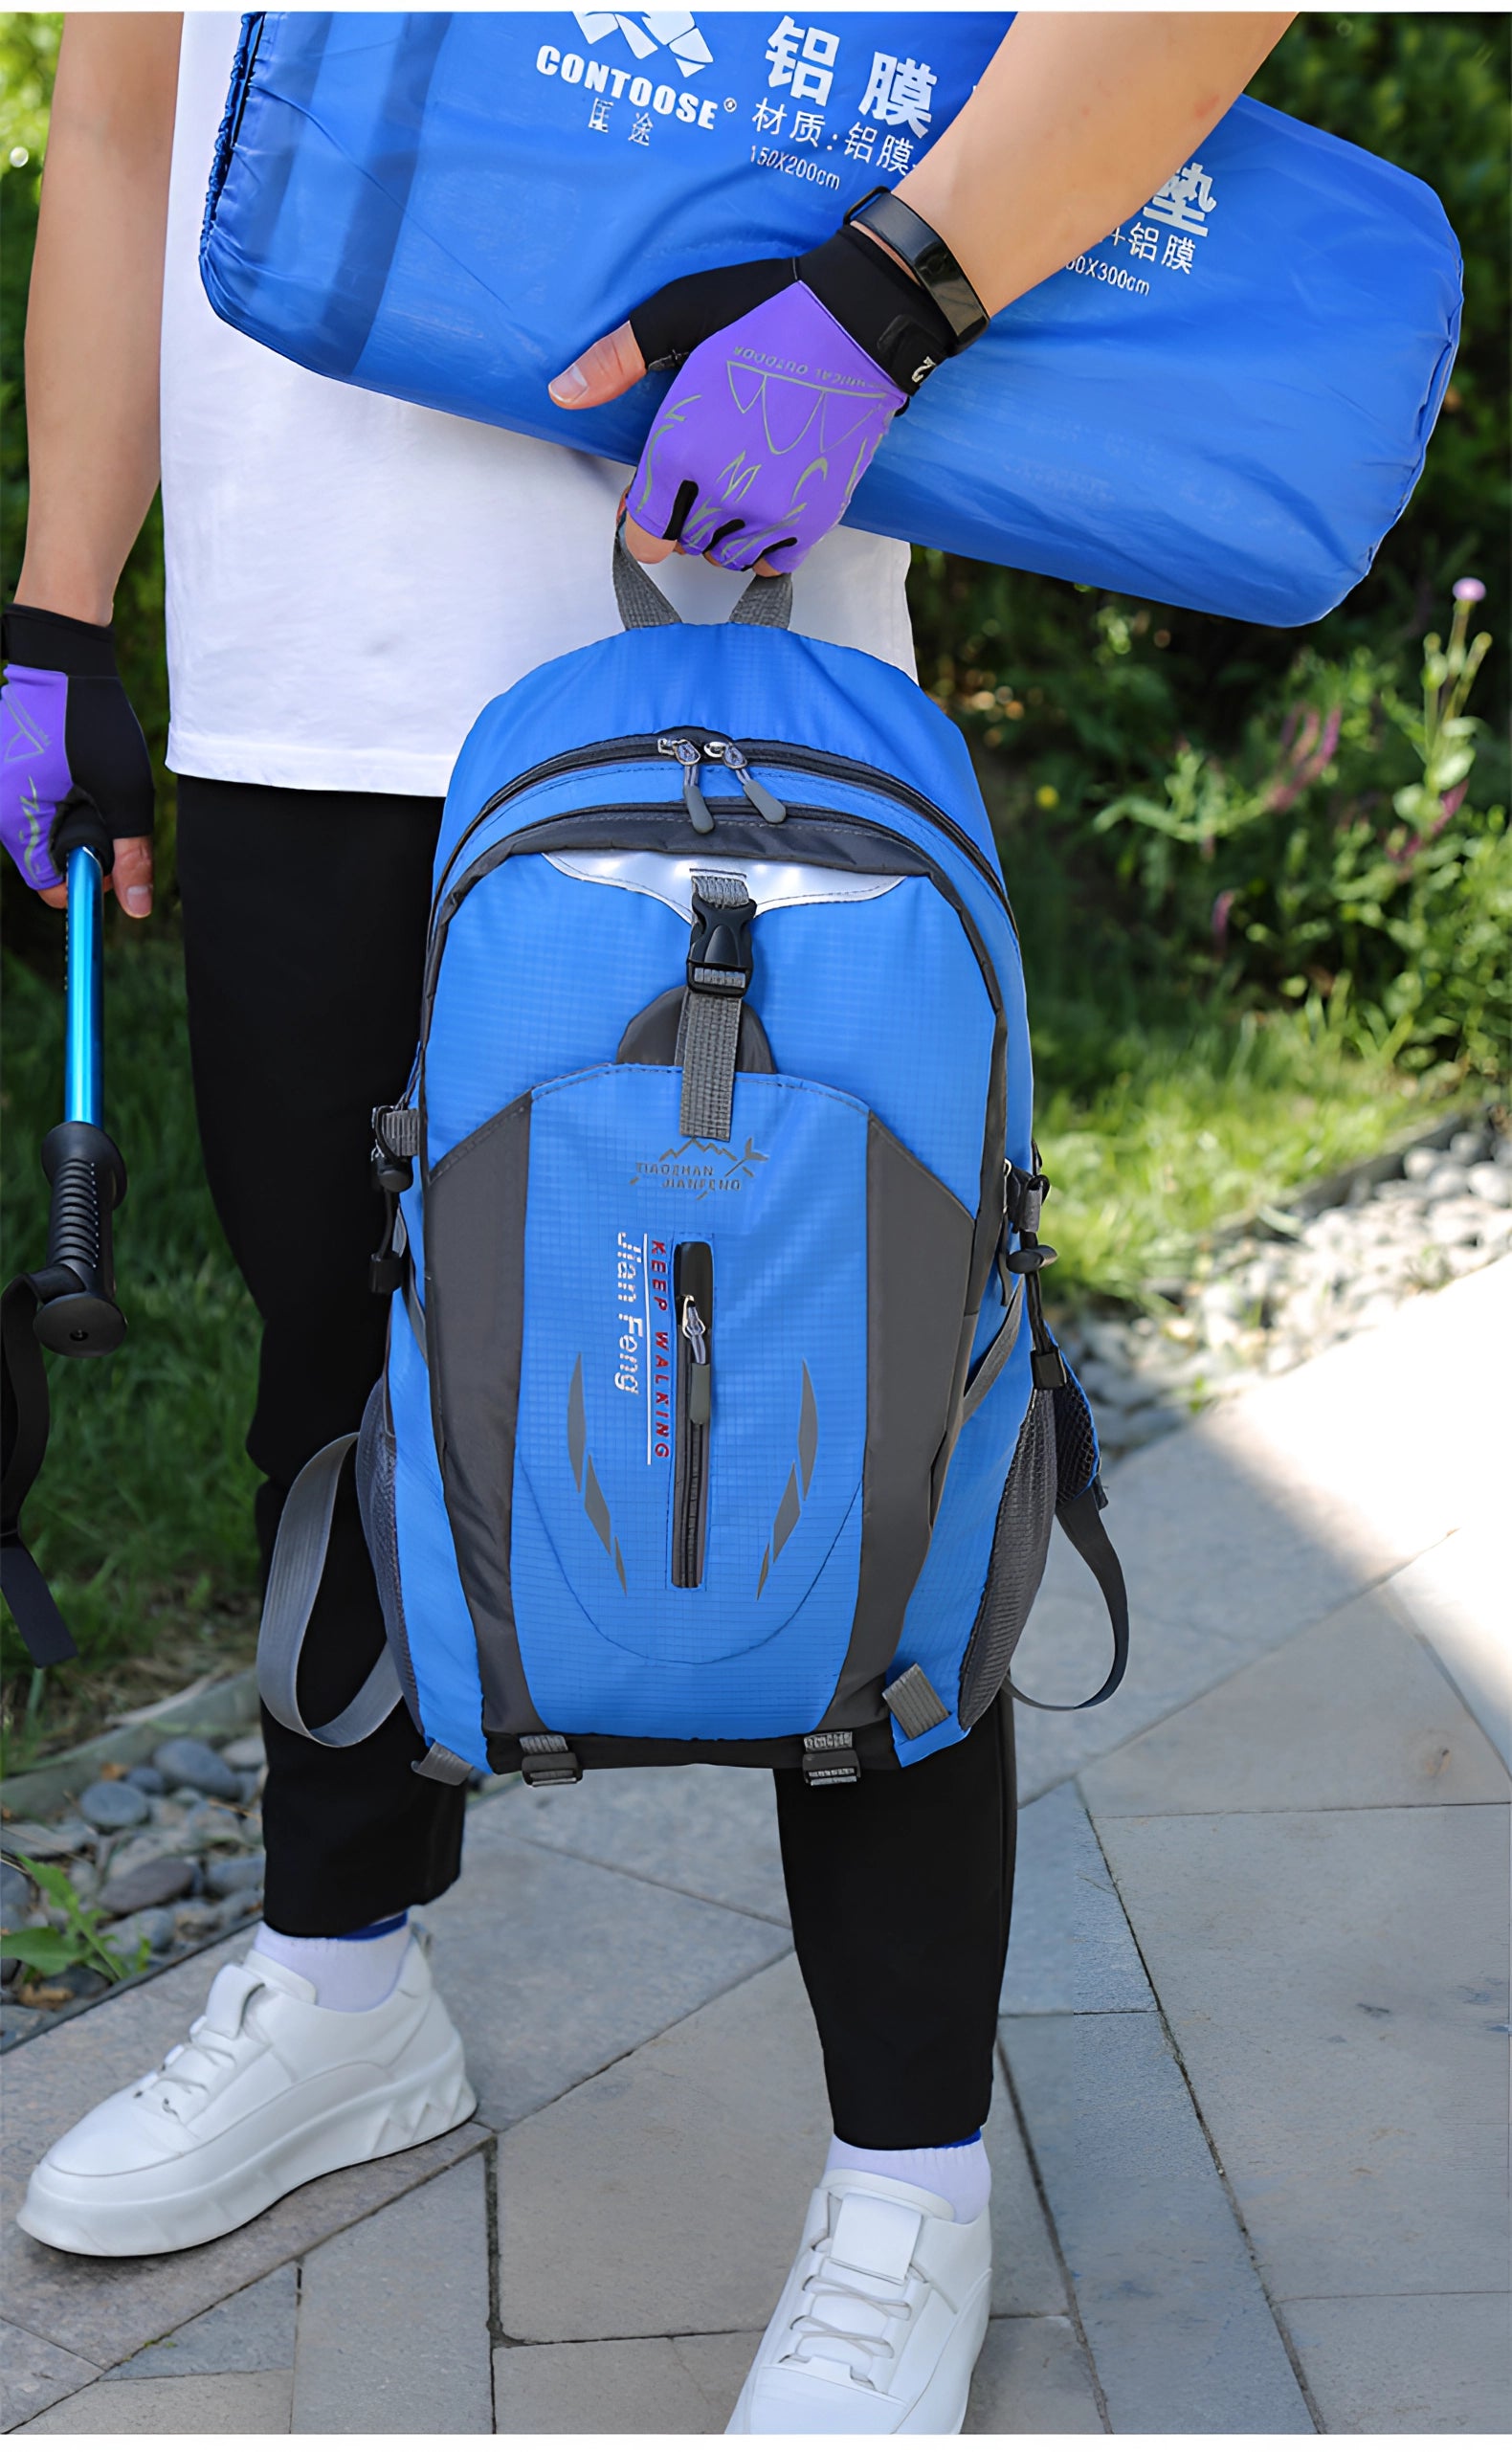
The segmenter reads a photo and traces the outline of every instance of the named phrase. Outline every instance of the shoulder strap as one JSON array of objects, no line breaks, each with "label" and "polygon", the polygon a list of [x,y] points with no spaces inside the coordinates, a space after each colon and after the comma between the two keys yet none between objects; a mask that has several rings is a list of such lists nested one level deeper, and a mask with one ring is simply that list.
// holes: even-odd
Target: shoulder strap
[{"label": "shoulder strap", "polygon": [[291,1486],[279,1522],[258,1636],[257,1671],[259,1697],[275,1719],[291,1730],[329,1748],[349,1748],[375,1732],[403,1698],[399,1675],[387,1644],[355,1699],[338,1715],[316,1728],[306,1726],[297,1697],[298,1675],[305,1636],[322,1576],[341,1472],[359,1437],[354,1433],[339,1437],[308,1460]]},{"label": "shoulder strap", "polygon": [[1056,1712],[1089,1709],[1108,1699],[1119,1687],[1126,1670],[1129,1648],[1129,1617],[1126,1589],[1121,1564],[1101,1523],[1101,1506],[1106,1504],[1097,1480],[1077,1497],[1056,1507],[1058,1522],[1095,1577],[1103,1595],[1114,1638],[1114,1656],[1109,1674],[1097,1691],[1078,1704],[1050,1704],[1025,1695],[1009,1678],[1008,1686],[1015,1700],[1036,1709]]},{"label": "shoulder strap", "polygon": [[0,1590],[11,1610],[30,1659],[36,1667],[48,1667],[77,1657],[77,1648],[50,1589],[20,1530],[20,1513],[44,1462],[50,1432],[50,1403],[45,1363],[33,1325],[44,1292],[33,1274],[15,1278],[0,1297]]}]

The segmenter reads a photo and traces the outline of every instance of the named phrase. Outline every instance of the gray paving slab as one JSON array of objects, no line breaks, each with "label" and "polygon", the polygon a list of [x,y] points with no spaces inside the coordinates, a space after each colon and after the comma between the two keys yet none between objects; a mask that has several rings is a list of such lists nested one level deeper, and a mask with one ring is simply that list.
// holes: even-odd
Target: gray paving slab
[{"label": "gray paving slab", "polygon": [[1505,2286],[1508,2248],[1505,2175],[1507,1814],[1503,1807],[1462,1805],[1139,1820],[1103,1817],[1099,1827],[1123,1899],[1274,2298],[1495,2289]]},{"label": "gray paving slab", "polygon": [[13,2223],[30,2171],[51,2142],[101,2098],[151,2068],[200,2012],[214,1970],[247,1947],[243,1936],[172,1968],[13,2050],[5,2061],[5,2124],[0,2167],[0,2245],[4,2312],[14,2324],[106,2370],[478,2149],[488,2132],[472,2123],[430,2144],[313,2182],[223,2241],[164,2257],[124,2260],[77,2258],[39,2245]]},{"label": "gray paving slab", "polygon": [[[1512,1348],[1512,1262],[1504,1262],[1406,1304],[1390,1322],[1235,1398],[1112,1469],[1107,1527],[1123,1560],[1131,1595],[1134,1638],[1130,1669],[1121,1693],[1095,1712],[1058,1716],[1019,1711],[1020,1795],[1031,1798],[1209,1690],[1238,1669],[1409,1564],[1462,1525],[1501,1515],[1506,1454],[1500,1379],[1486,1356]],[[1081,1564],[1058,1537],[1014,1667],[1015,1682],[1034,1695],[1073,1698],[1103,1675],[1107,1645],[1105,1618]],[[1400,1424],[1407,1418],[1453,1420],[1453,1438],[1404,1440]]]},{"label": "gray paving slab", "polygon": [[484,2171],[476,2156],[316,2249],[303,2263],[294,2370],[293,2431],[298,2434],[486,2434],[493,2431],[489,2317],[489,2250]]},{"label": "gray paving slab", "polygon": [[1512,1784],[1491,1745],[1434,1661],[1378,1592],[1362,1596],[1232,1677],[1221,1686],[1092,1766],[1083,1774],[1083,1791],[1098,1815],[1154,1816],[1500,1801],[1512,1793]]},{"label": "gray paving slab", "polygon": [[1114,2433],[1311,2433],[1312,2423],[1182,2078],[1154,2012],[1016,2017],[1002,2021],[1004,2042]]},{"label": "gray paving slab", "polygon": [[685,1765],[596,1772],[576,1787],[547,1790],[520,1786],[496,1807],[497,1824],[513,1836],[657,1883],[703,1900],[786,1925],[789,1920],[778,1841],[773,1784],[769,1772],[730,1766]]},{"label": "gray paving slab", "polygon": [[111,2380],[179,2374],[208,2374],[293,2370],[299,2291],[299,2268],[291,2262],[141,2351],[111,2372]]},{"label": "gray paving slab", "polygon": [[17,2432],[72,2436],[277,2435],[290,2432],[290,2375],[264,2372],[218,2376],[184,2376],[124,2381],[103,2380],[47,2412]]},{"label": "gray paving slab", "polygon": [[471,2123],[432,2143],[312,2182],[228,2239],[170,2256],[125,2260],[74,2258],[41,2246],[11,2227],[5,2240],[8,2301],[15,2316],[106,2370],[284,2263],[467,2156],[485,2143],[489,2132]]},{"label": "gray paving slab", "polygon": [[975,2373],[963,2433],[967,2435],[1024,2435],[1101,2434],[1103,2429],[1084,2354],[1065,2315],[990,2321]]},{"label": "gray paving slab", "polygon": [[1066,1782],[1039,1797],[1020,1813],[1011,1936],[1002,1996],[1004,2013],[1148,2010],[1154,2003],[1124,1912],[1076,1784]]},{"label": "gray paving slab", "polygon": [[1327,2433],[1441,2435],[1463,2432],[1504,2438],[1512,2424],[1512,2301],[1500,2292],[1325,2298],[1286,2302],[1281,2309]]},{"label": "gray paving slab", "polygon": [[535,2110],[789,1950],[787,1930],[763,1920],[520,1840],[510,1809],[515,1792],[505,1792],[471,1812],[462,1880],[425,1913],[435,1939],[434,1972],[464,2040],[481,2118],[500,2128]]},{"label": "gray paving slab", "polygon": [[723,2433],[761,2335],[754,2332],[685,2338],[656,2338],[535,2345],[500,2349],[495,2352],[496,2432],[516,2435],[688,2435]]},{"label": "gray paving slab", "polygon": [[1466,1525],[1400,1572],[1384,1586],[1384,1596],[1431,1648],[1504,1764],[1512,1768],[1512,1616],[1506,1598],[1506,1545],[1500,1513]]},{"label": "gray paving slab", "polygon": [[502,2137],[499,2156],[500,2315],[504,2333],[521,2342],[762,2330],[779,2293],[827,2148],[830,2123],[817,2047],[795,1963],[790,1957],[720,1998]]},{"label": "gray paving slab", "polygon": [[994,2316],[1032,2317],[1065,2314],[1066,2297],[1063,2277],[1008,2089],[1000,2076],[984,2135],[992,2172],[991,2209],[994,2274],[991,2311]]},{"label": "gray paving slab", "polygon": [[54,2402],[79,2391],[97,2378],[98,2370],[88,2362],[11,2324],[0,2320],[0,2433],[12,2431]]}]

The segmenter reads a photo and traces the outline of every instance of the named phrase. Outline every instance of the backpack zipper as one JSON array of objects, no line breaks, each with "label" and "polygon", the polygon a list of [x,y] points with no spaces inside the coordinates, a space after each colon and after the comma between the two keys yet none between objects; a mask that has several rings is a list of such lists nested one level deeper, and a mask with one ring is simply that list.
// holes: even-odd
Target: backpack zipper
[{"label": "backpack zipper", "polygon": [[[433,927],[462,851],[479,826],[510,800],[558,775],[594,767],[676,756],[683,771],[683,798],[696,832],[711,832],[715,818],[698,785],[697,765],[717,759],[735,772],[749,802],[769,823],[781,822],[771,812],[788,810],[748,772],[750,760],[856,786],[906,808],[938,828],[981,875],[1016,927],[1007,891],[993,864],[960,825],[923,793],[874,767],[827,752],[767,740],[738,744],[717,734],[697,735],[693,729],[678,734],[626,736],[560,754],[524,771],[490,797],[459,836],[436,887],[430,919]],[[695,799],[708,822],[705,826],[695,810]]]},{"label": "backpack zipper", "polygon": [[708,1460],[712,1401],[713,1253],[709,1244],[697,1242],[678,1245],[674,1257],[674,1294],[678,1326],[678,1406],[674,1480],[672,1582],[676,1588],[697,1588],[703,1580],[708,1502]]},{"label": "backpack zipper", "polygon": [[[448,926],[472,886],[509,858],[529,856],[535,834],[554,835],[562,826],[585,820],[600,823],[628,818],[664,818],[670,814],[667,803],[614,803],[589,811],[567,812],[542,820],[496,842],[457,878],[446,900],[433,911],[422,988],[421,1051],[416,1059],[416,1075],[423,1069],[423,1050],[429,1036],[432,1005]],[[1003,1012],[1002,992],[994,965],[975,921],[957,887],[925,848],[874,819],[815,805],[789,804],[788,815],[794,819],[842,823],[885,842],[896,842],[928,863],[923,873],[956,913],[983,974],[994,1014]],[[739,814],[740,804],[721,804],[710,815]],[[1000,886],[997,891],[1017,939],[1016,923]]]}]

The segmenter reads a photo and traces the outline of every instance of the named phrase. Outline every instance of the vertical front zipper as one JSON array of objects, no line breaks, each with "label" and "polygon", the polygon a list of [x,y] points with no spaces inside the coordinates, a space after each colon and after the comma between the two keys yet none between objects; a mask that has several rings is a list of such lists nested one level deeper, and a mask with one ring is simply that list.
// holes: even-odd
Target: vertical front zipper
[{"label": "vertical front zipper", "polygon": [[676,1588],[698,1587],[703,1579],[708,1502],[709,1445],[712,1401],[713,1268],[711,1248],[704,1242],[678,1244],[674,1259],[674,1288],[678,1332],[678,1405],[674,1485],[672,1582]]}]

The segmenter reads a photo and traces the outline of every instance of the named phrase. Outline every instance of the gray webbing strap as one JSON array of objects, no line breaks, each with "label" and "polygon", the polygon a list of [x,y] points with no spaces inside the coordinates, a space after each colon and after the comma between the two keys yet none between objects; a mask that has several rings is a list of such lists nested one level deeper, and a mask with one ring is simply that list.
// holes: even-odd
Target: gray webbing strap
[{"label": "gray webbing strap", "polygon": [[685,1001],[679,1128],[685,1139],[724,1143],[729,1139],[742,1004],[737,997],[703,995],[690,990]]},{"label": "gray webbing strap", "polygon": [[[743,999],[729,993],[700,993],[694,983],[685,997],[678,1036],[678,1059],[682,1068],[679,1128],[685,1138],[722,1143],[729,1139]],[[692,889],[710,909],[736,909],[749,904],[747,880],[738,873],[694,872],[691,878]],[[696,984],[699,974],[696,965],[691,975]]]},{"label": "gray webbing strap", "polygon": [[962,1404],[960,1419],[962,1427],[969,1419],[991,1389],[1016,1346],[1024,1311],[1022,1281],[1015,1279],[1013,1295],[1005,1320],[967,1383]]},{"label": "gray webbing strap", "polygon": [[792,609],[792,586],[790,574],[784,573],[769,577],[753,576],[730,613],[730,623],[786,629],[790,625]]},{"label": "gray webbing strap", "polygon": [[613,546],[612,576],[616,603],[622,624],[627,631],[651,627],[679,625],[681,618],[649,575],[647,568],[632,557],[623,544],[620,528],[616,527]]},{"label": "gray webbing strap", "polygon": [[[647,568],[634,559],[623,545],[621,521],[615,530],[612,562],[612,577],[617,609],[625,630],[680,624],[681,617],[651,577]],[[792,589],[789,573],[770,577],[753,576],[730,613],[731,623],[788,629],[791,621]]]},{"label": "gray webbing strap", "polygon": [[345,1748],[361,1742],[384,1724],[403,1696],[398,1673],[387,1645],[353,1702],[331,1720],[313,1729],[305,1724],[297,1697],[298,1673],[305,1636],[322,1580],[342,1467],[358,1438],[356,1433],[340,1436],[309,1460],[292,1484],[279,1521],[258,1636],[257,1671],[259,1697],[275,1719],[290,1730],[329,1748]]}]

